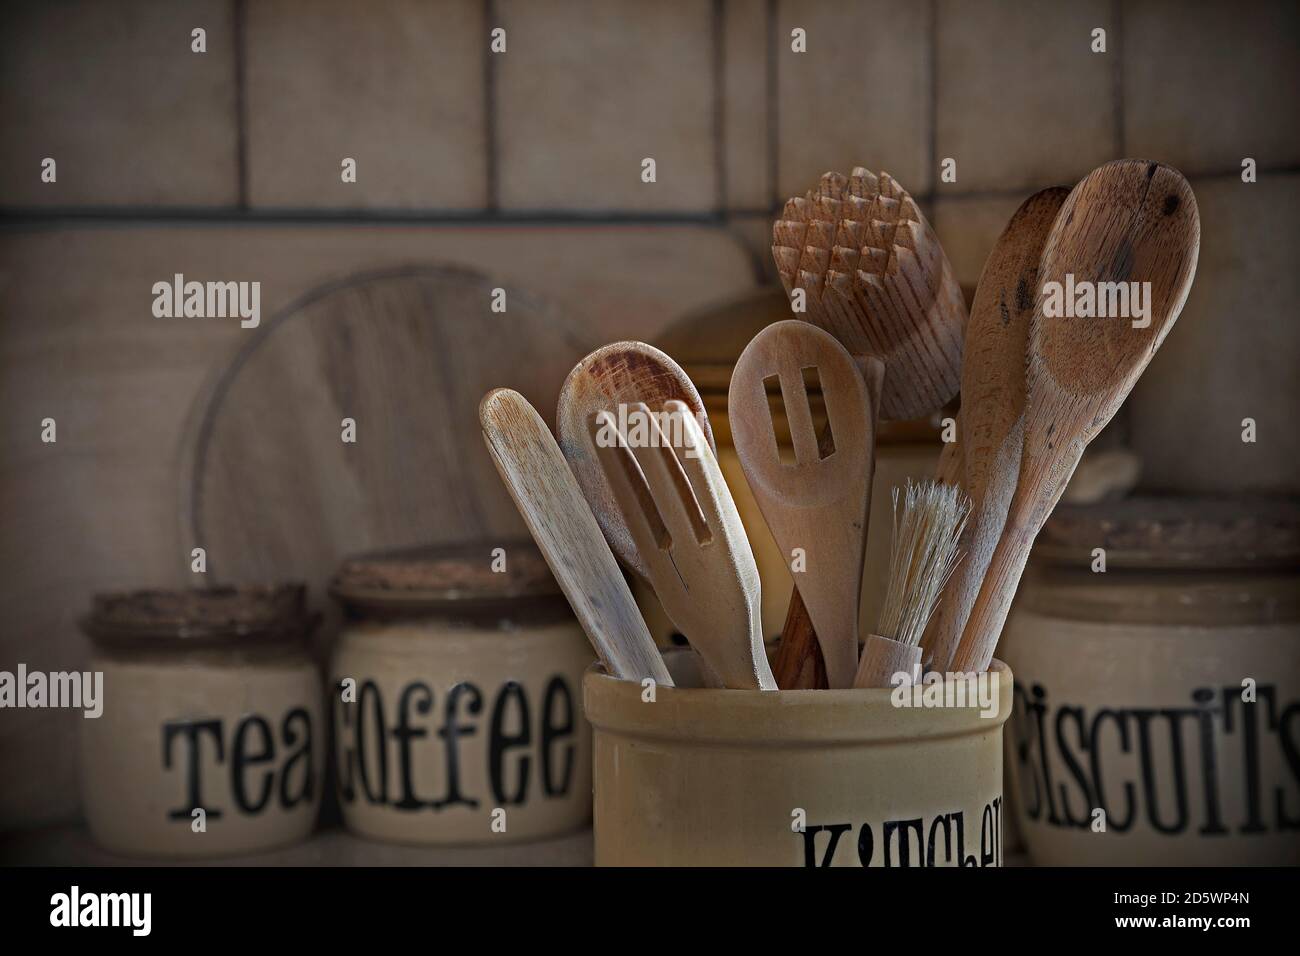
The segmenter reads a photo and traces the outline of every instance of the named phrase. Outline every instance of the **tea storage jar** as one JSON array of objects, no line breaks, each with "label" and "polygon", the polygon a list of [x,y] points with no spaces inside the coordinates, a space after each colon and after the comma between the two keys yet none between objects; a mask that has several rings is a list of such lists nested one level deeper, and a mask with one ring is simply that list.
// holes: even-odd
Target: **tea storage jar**
[{"label": "tea storage jar", "polygon": [[312,621],[305,608],[305,588],[295,585],[184,591],[148,591],[97,596],[83,627],[95,645],[90,670],[102,674],[102,716],[81,721],[81,785],[83,808],[94,840],[109,851],[140,857],[204,858],[256,852],[305,839],[315,824],[322,788],[325,753],[321,677],[306,648]]},{"label": "tea storage jar", "polygon": [[508,542],[406,552],[346,561],[331,590],[343,605],[346,618],[331,659],[330,676],[338,794],[347,827],[372,839],[413,844],[488,844],[558,835],[588,824],[591,811],[591,732],[582,712],[581,677],[595,655],[539,552],[531,542]]},{"label": "tea storage jar", "polygon": [[1300,512],[1293,501],[1134,499],[1115,504],[1059,508],[1043,530],[998,651],[1016,671],[1015,703],[1007,734],[1008,796],[1031,860],[1044,865],[1231,865],[1300,863]]}]

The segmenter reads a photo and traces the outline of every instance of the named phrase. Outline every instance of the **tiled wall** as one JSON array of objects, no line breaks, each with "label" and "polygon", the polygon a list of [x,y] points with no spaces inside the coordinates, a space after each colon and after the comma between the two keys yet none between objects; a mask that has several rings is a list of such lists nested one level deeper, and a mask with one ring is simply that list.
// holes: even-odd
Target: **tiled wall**
[{"label": "tiled wall", "polygon": [[[40,639],[49,669],[76,666],[86,651],[72,623],[94,589],[161,583],[171,560],[152,547],[151,529],[170,527],[174,453],[184,413],[202,381],[238,347],[238,329],[151,324],[142,287],[170,272],[262,269],[268,313],[325,280],[393,262],[459,262],[545,296],[600,339],[652,336],[678,315],[747,290],[771,272],[767,245],[773,211],[825,171],[863,164],[893,172],[925,205],[963,281],[971,284],[1012,209],[1034,188],[1075,179],[1106,159],[1135,154],[1174,163],[1192,178],[1204,223],[1199,275],[1184,315],[1129,404],[1128,429],[1147,459],[1146,483],[1154,488],[1298,490],[1296,268],[1300,135],[1295,121],[1300,20],[1294,0],[1217,3],[1180,0],[892,0],[369,0],[76,0],[4,3],[0,16],[0,396],[5,411],[2,486],[7,530],[0,538],[0,668]],[[72,720],[26,711],[0,720],[1,827],[74,815]],[[79,473],[41,463],[25,450],[31,416],[47,408],[82,408],[103,457]],[[1259,443],[1239,441],[1241,418],[1257,419]],[[488,52],[489,30],[506,29],[506,53]],[[342,158],[358,160],[358,183],[340,182]],[[57,158],[58,182],[41,183],[40,162]],[[1258,183],[1241,182],[1242,158],[1258,161]],[[190,52],[193,28],[207,30],[207,53]],[[657,183],[640,181],[642,158],[656,159]],[[956,182],[940,181],[942,159],[956,159]],[[1106,29],[1106,53],[1091,52],[1093,29]],[[806,31],[807,53],[791,52],[793,29]]]}]

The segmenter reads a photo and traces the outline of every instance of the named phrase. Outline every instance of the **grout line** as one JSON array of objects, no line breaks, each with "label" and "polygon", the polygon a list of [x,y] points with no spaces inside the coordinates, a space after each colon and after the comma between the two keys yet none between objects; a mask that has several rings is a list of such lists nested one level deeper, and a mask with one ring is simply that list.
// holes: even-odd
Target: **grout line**
[{"label": "grout line", "polygon": [[927,177],[929,198],[937,194],[939,185],[938,175],[937,115],[939,83],[938,24],[938,0],[929,0],[929,78],[930,82],[929,97],[929,140],[928,144],[930,164]]},{"label": "grout line", "polygon": [[[119,208],[83,207],[60,209],[24,209],[0,208],[0,228],[81,223],[128,226],[139,225],[354,225],[364,227],[380,225],[442,225],[470,227],[626,225],[724,225],[728,217],[716,211],[659,213],[617,209],[598,211],[546,209],[494,213],[479,209],[461,210],[326,210],[279,208],[259,208],[242,211],[221,207],[193,208]],[[771,210],[764,208],[731,210],[729,217],[768,216]]]},{"label": "grout line", "polygon": [[[127,226],[157,224],[280,225],[309,224],[372,226],[377,225],[447,225],[491,227],[543,225],[567,226],[606,225],[661,225],[684,224],[718,226],[734,219],[773,216],[781,210],[777,207],[736,208],[721,214],[717,211],[648,213],[643,211],[614,209],[600,211],[545,209],[493,213],[482,209],[455,210],[435,209],[322,209],[261,207],[238,210],[227,207],[0,207],[0,228],[95,223]],[[937,195],[930,191],[913,197],[924,204],[938,200],[973,200],[1025,197],[1042,186],[1028,185],[1003,189],[977,190]],[[1240,179],[1240,169],[1186,173],[1190,183]],[[1300,175],[1300,164],[1258,168],[1259,175]]]},{"label": "grout line", "polygon": [[483,8],[484,26],[483,34],[484,66],[484,135],[486,208],[493,212],[498,211],[500,202],[499,185],[499,154],[497,98],[497,55],[491,51],[490,42],[491,30],[500,25],[496,0],[484,0]]},{"label": "grout line", "polygon": [[237,174],[238,207],[242,210],[248,210],[250,206],[248,167],[246,72],[246,0],[233,0],[233,47],[234,53]]},{"label": "grout line", "polygon": [[720,215],[727,207],[729,200],[727,169],[726,104],[726,59],[725,40],[726,0],[714,0],[712,8],[713,82],[713,107],[715,186],[716,207]]},{"label": "grout line", "polygon": [[1116,157],[1121,158],[1127,156],[1125,137],[1124,69],[1123,64],[1123,0],[1113,0],[1112,16],[1113,20],[1112,31],[1113,35],[1112,52],[1114,56],[1114,64],[1112,72],[1112,87],[1113,133]]},{"label": "grout line", "polygon": [[766,6],[767,28],[767,75],[766,80],[768,189],[771,197],[771,208],[773,212],[782,208],[784,200],[779,191],[779,141],[780,137],[778,40],[779,0],[767,0]]}]

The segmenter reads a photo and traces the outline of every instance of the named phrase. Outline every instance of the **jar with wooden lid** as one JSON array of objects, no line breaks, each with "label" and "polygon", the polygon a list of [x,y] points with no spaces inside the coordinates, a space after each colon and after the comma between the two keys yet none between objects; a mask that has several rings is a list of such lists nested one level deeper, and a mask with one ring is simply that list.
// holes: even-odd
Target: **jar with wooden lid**
[{"label": "jar with wooden lid", "polygon": [[254,852],[283,846],[306,838],[315,824],[322,788],[325,756],[321,677],[306,647],[315,619],[307,612],[303,585],[98,594],[82,627],[95,645],[90,669],[103,674],[103,715],[82,721],[80,768],[82,803],[93,839],[109,851],[140,857],[204,858]]},{"label": "jar with wooden lid", "polygon": [[588,824],[591,812],[591,732],[582,712],[581,679],[595,655],[539,552],[531,542],[512,541],[403,552],[348,560],[332,583],[331,594],[344,605],[345,621],[331,659],[330,674],[338,795],[347,827],[364,837],[407,844],[488,844],[535,839],[564,833]]},{"label": "jar with wooden lid", "polygon": [[1015,705],[1007,736],[1008,797],[1033,862],[1048,865],[1231,865],[1300,863],[1300,507],[1293,501],[1137,498],[1114,504],[1059,508],[1043,529],[998,652],[1016,671]]}]

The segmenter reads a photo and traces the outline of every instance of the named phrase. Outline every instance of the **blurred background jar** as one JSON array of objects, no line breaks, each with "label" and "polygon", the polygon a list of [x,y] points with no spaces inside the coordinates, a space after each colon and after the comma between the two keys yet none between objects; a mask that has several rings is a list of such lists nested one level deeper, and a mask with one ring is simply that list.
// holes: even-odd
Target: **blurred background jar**
[{"label": "blurred background jar", "polygon": [[582,711],[581,678],[595,655],[537,548],[529,540],[404,551],[346,561],[330,588],[346,615],[329,665],[338,797],[347,828],[367,838],[409,844],[469,844],[529,840],[564,833],[588,824],[591,813],[591,734]]},{"label": "blurred background jar", "polygon": [[1045,865],[1197,865],[1292,864],[1300,862],[1300,506],[1289,500],[1137,498],[1088,506],[1061,505],[1044,528],[998,651],[1018,676],[1007,738],[1008,795],[1031,861]]},{"label": "blurred background jar", "polygon": [[109,851],[139,857],[203,858],[253,852],[283,846],[306,838],[315,824],[321,794],[325,755],[320,676],[306,648],[314,620],[307,612],[303,585],[144,592],[95,595],[92,611],[82,624],[94,645],[90,669],[103,674],[103,715],[82,721],[80,778],[84,811],[94,840]]}]

